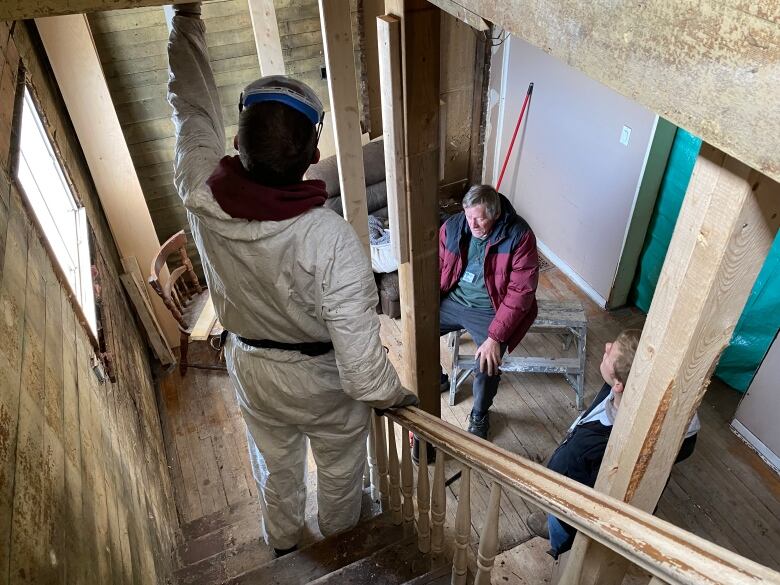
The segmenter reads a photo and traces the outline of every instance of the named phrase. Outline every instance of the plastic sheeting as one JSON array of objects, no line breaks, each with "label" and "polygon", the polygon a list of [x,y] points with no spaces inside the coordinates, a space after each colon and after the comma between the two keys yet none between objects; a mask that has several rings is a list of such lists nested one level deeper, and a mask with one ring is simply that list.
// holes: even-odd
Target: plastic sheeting
[{"label": "plastic sheeting", "polygon": [[[780,236],[778,236],[759,275],[738,323],[731,341],[721,358],[715,374],[738,391],[745,393],[780,327]],[[647,312],[650,306],[670,240],[701,144],[702,140],[679,128],[674,141],[651,220],[632,289],[631,300],[642,310]]]},{"label": "plastic sheeting", "polygon": [[746,306],[738,322],[729,345],[722,356],[715,374],[728,384],[741,392],[746,392],[756,372],[780,328],[780,234],[776,238],[748,299]]},{"label": "plastic sheeting", "polygon": [[660,186],[658,195],[639,262],[630,298],[642,311],[648,312],[682,203],[701,144],[702,140],[678,128],[670,153],[666,169]]}]

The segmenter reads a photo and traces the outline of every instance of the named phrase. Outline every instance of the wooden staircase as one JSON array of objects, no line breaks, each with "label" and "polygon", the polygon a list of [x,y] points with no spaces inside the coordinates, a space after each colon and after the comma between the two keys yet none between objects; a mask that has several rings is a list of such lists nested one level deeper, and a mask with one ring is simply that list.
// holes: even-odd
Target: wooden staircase
[{"label": "wooden staircase", "polygon": [[262,539],[260,531],[261,521],[259,505],[256,498],[245,500],[211,515],[196,520],[182,527],[184,542],[178,547],[177,558],[180,567],[175,574],[176,585],[281,585],[314,584],[429,585],[450,583],[451,565],[419,551],[417,538],[411,525],[394,525],[388,514],[382,514],[366,493],[361,522],[351,530],[313,542],[294,552],[277,559]]}]

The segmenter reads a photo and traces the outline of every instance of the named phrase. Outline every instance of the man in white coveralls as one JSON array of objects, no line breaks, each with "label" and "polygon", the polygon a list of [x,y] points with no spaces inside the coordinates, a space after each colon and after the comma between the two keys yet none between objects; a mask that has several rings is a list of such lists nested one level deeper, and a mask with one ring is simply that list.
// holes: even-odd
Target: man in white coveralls
[{"label": "man in white coveralls", "polygon": [[209,62],[199,3],[176,5],[169,42],[169,95],[176,130],[175,185],[182,198],[218,317],[228,334],[225,344],[226,363],[244,418],[260,454],[256,464],[266,539],[279,556],[296,548],[304,523],[307,438],[310,442],[318,473],[318,521],[321,532],[326,536],[352,527],[359,521],[366,444],[371,409],[416,404],[416,396],[403,388],[380,342],[376,291],[370,263],[352,227],[333,211],[321,207],[327,197],[324,182],[301,180],[306,169],[319,158],[317,143],[324,116],[322,103],[307,85],[284,76],[263,77],[247,86],[241,96],[237,148],[240,156],[225,156],[225,137],[219,97]]}]

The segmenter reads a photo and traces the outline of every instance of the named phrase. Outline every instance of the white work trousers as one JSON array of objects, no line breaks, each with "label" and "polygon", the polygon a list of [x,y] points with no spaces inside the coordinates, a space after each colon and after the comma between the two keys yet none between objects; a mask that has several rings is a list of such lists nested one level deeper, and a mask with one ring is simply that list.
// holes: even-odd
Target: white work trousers
[{"label": "white work trousers", "polygon": [[349,397],[343,392],[333,352],[321,356],[309,357],[293,351],[252,348],[229,334],[225,350],[227,366],[249,432],[257,447],[252,463],[259,490],[266,543],[278,549],[287,549],[298,543],[305,522],[307,437],[310,443],[317,468],[318,490],[318,520],[320,531],[326,536],[352,527],[358,522],[360,515],[367,435],[370,422],[370,407]]}]

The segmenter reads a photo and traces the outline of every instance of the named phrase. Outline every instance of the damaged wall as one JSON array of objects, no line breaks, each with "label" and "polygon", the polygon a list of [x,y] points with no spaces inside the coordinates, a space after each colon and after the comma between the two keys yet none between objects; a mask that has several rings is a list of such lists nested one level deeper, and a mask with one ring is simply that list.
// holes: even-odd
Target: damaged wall
[{"label": "damaged wall", "polygon": [[[0,317],[0,566],[0,575],[10,575],[12,582],[93,583],[162,583],[172,574],[172,555],[178,524],[165,456],[147,349],[119,284],[117,252],[79,147],[35,33],[30,24],[5,22],[0,23],[0,52],[3,56],[0,89]],[[105,349],[112,353],[117,382],[101,384],[90,368],[93,346],[53,265],[10,172],[15,95],[20,60],[26,69],[29,86],[41,106],[44,122],[86,211],[93,235],[100,278]]]}]

